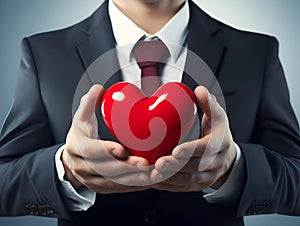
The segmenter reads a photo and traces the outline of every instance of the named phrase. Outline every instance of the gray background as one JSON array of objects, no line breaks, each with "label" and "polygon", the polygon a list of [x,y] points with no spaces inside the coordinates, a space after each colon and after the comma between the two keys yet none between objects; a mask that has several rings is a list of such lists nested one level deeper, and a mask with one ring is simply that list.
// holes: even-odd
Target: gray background
[{"label": "gray background", "polygon": [[[20,44],[22,37],[41,32],[65,27],[80,21],[89,15],[102,3],[102,0],[53,0],[49,1],[33,0],[1,0],[0,3],[0,71],[0,123],[1,125],[9,109],[13,96],[14,84],[18,68],[20,57]],[[194,0],[207,12],[214,17],[238,28],[264,33],[276,36],[279,40],[280,44],[280,55],[286,74],[290,90],[292,103],[299,120],[300,118],[300,102],[296,101],[300,99],[300,79],[297,69],[299,69],[300,37],[299,25],[300,17],[299,11],[300,7],[300,1],[296,0],[228,0],[224,1],[214,0]],[[246,225],[249,226],[300,226],[300,217],[293,217],[274,215],[267,216],[246,217]],[[0,226],[51,226],[55,225],[56,219],[50,219],[31,217],[5,217],[0,219]]]}]

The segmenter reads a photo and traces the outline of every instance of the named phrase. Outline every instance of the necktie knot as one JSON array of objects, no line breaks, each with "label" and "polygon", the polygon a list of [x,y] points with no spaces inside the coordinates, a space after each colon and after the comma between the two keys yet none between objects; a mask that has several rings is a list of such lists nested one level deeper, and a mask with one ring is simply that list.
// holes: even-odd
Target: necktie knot
[{"label": "necktie knot", "polygon": [[134,48],[133,53],[138,65],[142,69],[146,67],[153,67],[157,66],[162,62],[166,60],[169,54],[169,52],[166,46],[162,41],[158,40],[154,40],[152,41],[142,41],[138,42]]}]

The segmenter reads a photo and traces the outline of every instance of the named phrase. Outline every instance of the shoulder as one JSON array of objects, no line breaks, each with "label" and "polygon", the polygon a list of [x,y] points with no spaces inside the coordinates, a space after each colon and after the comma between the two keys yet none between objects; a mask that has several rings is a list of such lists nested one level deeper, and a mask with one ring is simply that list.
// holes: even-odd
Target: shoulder
[{"label": "shoulder", "polygon": [[230,46],[235,46],[235,47],[240,49],[241,50],[249,49],[258,50],[268,49],[271,43],[275,42],[278,43],[277,39],[274,37],[270,35],[262,33],[244,30],[245,29],[239,29],[219,21],[215,20],[218,24],[220,28],[220,33],[216,34],[216,38],[225,45]]},{"label": "shoulder", "polygon": [[208,14],[204,11],[198,6],[194,3],[191,4],[192,15],[198,18],[198,22],[206,25],[201,25],[209,29],[212,27],[214,27],[216,31],[212,35],[217,41],[229,49],[240,51],[247,51],[248,53],[254,51],[268,51],[269,47],[274,43],[278,45],[278,42],[276,38],[270,35],[257,32],[249,31],[244,29],[240,29],[225,23],[219,20]]},{"label": "shoulder", "polygon": [[88,36],[90,31],[100,23],[100,21],[105,20],[108,16],[107,9],[107,5],[106,1],[87,18],[80,22],[65,28],[36,34],[30,36],[25,38],[29,43],[29,44],[38,47],[55,48],[64,48],[73,47],[73,46],[81,43],[83,39],[84,39]]}]

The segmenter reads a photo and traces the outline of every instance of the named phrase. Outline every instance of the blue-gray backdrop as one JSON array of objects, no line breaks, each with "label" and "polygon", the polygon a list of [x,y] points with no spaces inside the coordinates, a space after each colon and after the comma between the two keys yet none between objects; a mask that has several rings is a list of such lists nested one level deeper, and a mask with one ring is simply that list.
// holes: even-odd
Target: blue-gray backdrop
[{"label": "blue-gray backdrop", "polygon": [[[75,23],[85,18],[101,4],[103,0],[50,0],[52,1],[30,0],[23,1],[15,0],[0,0],[0,26],[1,30],[0,35],[0,123],[1,125],[9,109],[13,96],[14,84],[18,68],[20,57],[20,44],[22,37],[41,32],[65,27]],[[211,15],[225,22],[238,28],[265,33],[276,36],[280,42],[280,55],[286,73],[291,95],[291,100],[299,120],[300,118],[300,101],[300,89],[298,88],[300,84],[299,70],[300,36],[299,26],[300,16],[299,12],[300,6],[300,1],[296,0],[228,0],[224,1],[214,0],[195,0],[201,7]],[[300,217],[295,217],[275,215],[268,216],[246,217],[246,226],[287,226],[300,226]],[[50,219],[31,217],[6,217],[0,218],[0,226],[52,226],[56,224],[56,219]]]}]

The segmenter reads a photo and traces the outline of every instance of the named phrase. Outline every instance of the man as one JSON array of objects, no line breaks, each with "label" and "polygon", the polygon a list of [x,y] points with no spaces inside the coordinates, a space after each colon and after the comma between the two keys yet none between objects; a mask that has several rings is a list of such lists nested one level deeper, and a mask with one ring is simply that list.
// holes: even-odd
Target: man
[{"label": "man", "polygon": [[[147,224],[168,225],[243,225],[242,215],[271,213],[299,214],[300,204],[298,200],[300,164],[299,156],[300,142],[298,125],[290,105],[287,87],[278,57],[278,43],[274,38],[235,30],[209,17],[191,1],[177,0],[146,1],[128,0],[113,0],[105,3],[88,19],[68,29],[39,35],[24,39],[22,64],[13,106],[2,129],[0,142],[1,174],[0,215],[18,215],[31,214],[58,217],[60,225],[117,225],[121,224],[140,225]],[[133,156],[126,157],[124,147],[113,141],[98,117],[100,130],[95,133],[95,108],[104,91],[100,85],[93,86],[83,98],[72,121],[72,101],[77,86],[85,70],[100,56],[116,46],[125,45],[142,40],[156,39],[187,47],[202,58],[216,75],[224,94],[228,112],[222,109],[212,94],[200,85],[195,90],[195,96],[203,112],[202,129],[203,137],[180,145],[173,150],[171,154],[158,160],[150,175],[143,171],[143,166],[149,165],[145,159]],[[158,180],[181,160],[192,154],[186,165],[170,178]],[[217,140],[224,131],[221,148],[207,145],[210,139]],[[128,182],[137,180],[145,182],[145,186],[127,186]],[[188,53],[183,51],[176,57],[189,63]],[[104,158],[108,153],[120,160],[111,162]],[[176,80],[185,81],[185,74],[176,74]],[[121,78],[128,81],[128,73],[123,69]],[[215,158],[211,165],[203,165],[206,159]],[[129,172],[135,165],[140,165],[140,169]],[[107,179],[112,176],[116,177],[120,183]],[[216,127],[211,128],[211,120],[217,121]],[[193,83],[186,82],[194,90]],[[175,53],[170,50],[171,59]],[[101,140],[96,139],[98,132]]]}]

